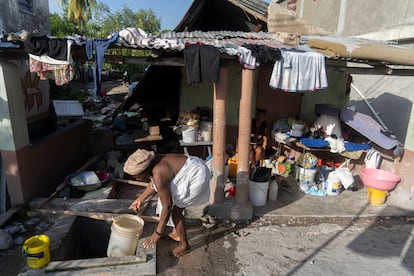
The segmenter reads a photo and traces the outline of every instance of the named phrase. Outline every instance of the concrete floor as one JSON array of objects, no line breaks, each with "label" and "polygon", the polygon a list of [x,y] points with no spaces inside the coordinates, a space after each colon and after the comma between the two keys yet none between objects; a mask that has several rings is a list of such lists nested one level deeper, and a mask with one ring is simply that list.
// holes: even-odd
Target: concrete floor
[{"label": "concrete floor", "polygon": [[[304,193],[300,190],[293,177],[290,176],[279,181],[279,187],[277,201],[267,201],[266,205],[262,207],[254,207],[254,216],[257,217],[267,216],[272,217],[307,217],[320,218],[341,217],[345,218],[366,217],[372,217],[401,216],[408,215],[407,211],[387,205],[386,203],[381,206],[370,205],[368,201],[368,196],[367,189],[363,187],[358,176],[355,176],[355,186],[359,189],[356,191],[344,190],[337,195],[330,195],[322,197],[318,196],[308,195]],[[393,197],[392,191],[390,192],[388,197]]]},{"label": "concrete floor", "polygon": [[[189,223],[189,236],[193,253],[184,261],[169,257],[168,251],[175,246],[174,242],[163,240],[159,242],[156,258],[150,265],[149,271],[157,271],[157,274],[166,275],[170,273],[179,273],[182,269],[191,267],[192,262],[201,260],[208,249],[217,248],[213,255],[220,254],[220,246],[216,247],[214,243],[228,239],[228,234],[237,234],[236,240],[243,235],[243,231],[250,231],[252,225],[270,225],[283,227],[287,226],[296,227],[330,223],[337,224],[342,224],[361,219],[375,220],[396,217],[410,216],[411,214],[404,210],[387,205],[377,206],[370,205],[367,198],[367,190],[359,184],[359,190],[354,192],[346,190],[337,195],[321,197],[303,194],[293,177],[280,178],[277,201],[267,201],[266,205],[261,207],[253,207],[253,221],[244,223],[218,220],[217,226],[210,229],[203,227],[198,219],[203,212],[198,208],[189,208],[187,215]],[[53,199],[45,208],[50,209],[58,209],[95,212],[125,212],[132,200],[130,195],[128,199],[106,199],[108,191],[104,189],[85,194],[85,198],[64,200],[60,198]],[[64,239],[63,233],[71,219],[65,215],[58,218],[54,215],[54,219],[60,226],[59,230],[49,234],[54,241]],[[155,211],[155,200],[147,209],[146,215],[153,215]],[[45,199],[39,198],[31,202],[30,206],[36,206]],[[217,262],[210,253],[206,265]],[[156,223],[147,223],[147,230],[150,234],[152,229]],[[129,184],[127,195],[134,194]],[[26,266],[24,275],[31,275]],[[235,198],[227,198],[226,202],[232,202]],[[209,275],[208,270],[200,274]],[[7,263],[7,257],[1,259]],[[355,179],[358,187],[358,178]],[[391,192],[388,197],[393,197]],[[289,232],[288,228],[284,229]]]}]

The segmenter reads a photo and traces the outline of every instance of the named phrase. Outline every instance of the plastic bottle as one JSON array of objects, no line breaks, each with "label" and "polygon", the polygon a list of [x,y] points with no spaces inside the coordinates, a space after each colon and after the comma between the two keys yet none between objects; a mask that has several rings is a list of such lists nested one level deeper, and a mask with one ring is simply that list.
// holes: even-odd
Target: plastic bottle
[{"label": "plastic bottle", "polygon": [[326,180],[322,171],[320,171],[319,174],[318,180],[319,190],[325,190],[326,192]]},{"label": "plastic bottle", "polygon": [[275,201],[277,200],[278,190],[278,184],[276,180],[277,179],[272,179],[269,185],[269,192],[268,197],[270,201]]}]

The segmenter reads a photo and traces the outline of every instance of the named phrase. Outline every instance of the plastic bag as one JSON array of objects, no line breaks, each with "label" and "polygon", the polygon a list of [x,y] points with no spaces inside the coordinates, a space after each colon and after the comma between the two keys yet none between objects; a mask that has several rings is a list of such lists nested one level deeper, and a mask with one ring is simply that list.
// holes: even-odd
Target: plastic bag
[{"label": "plastic bag", "polygon": [[78,174],[70,179],[71,184],[74,185],[78,186],[87,185],[93,184],[100,183],[100,180],[96,173],[93,171],[83,171]]},{"label": "plastic bag", "polygon": [[311,153],[307,152],[302,154],[301,154],[297,162],[299,166],[300,166],[306,169],[313,168],[317,166],[318,158],[314,155]]},{"label": "plastic bag", "polygon": [[333,172],[331,173],[335,173],[344,188],[346,189],[352,185],[354,181],[354,178],[349,168],[343,167],[342,168],[338,168]]}]

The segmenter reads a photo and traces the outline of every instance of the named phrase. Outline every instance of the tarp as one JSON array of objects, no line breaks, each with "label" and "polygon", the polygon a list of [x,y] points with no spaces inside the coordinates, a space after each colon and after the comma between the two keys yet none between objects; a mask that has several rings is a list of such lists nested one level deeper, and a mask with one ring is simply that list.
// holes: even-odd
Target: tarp
[{"label": "tarp", "polygon": [[330,115],[337,116],[341,119],[341,121],[368,139],[380,147],[387,150],[393,150],[394,156],[399,156],[402,154],[403,148],[401,143],[383,127],[376,121],[368,115],[345,108],[342,108],[337,106],[325,104],[315,104],[315,114],[326,114]]},{"label": "tarp", "polygon": [[312,49],[331,57],[335,57],[350,58],[366,60],[373,60],[402,65],[407,65],[414,66],[414,49],[404,48],[399,46],[376,42],[375,41],[352,38],[317,37],[308,39],[308,46]]},{"label": "tarp", "polygon": [[345,108],[341,109],[340,119],[346,124],[382,148],[389,150],[395,147],[399,144],[398,140],[389,136],[384,128],[371,117],[365,114],[356,112]]}]

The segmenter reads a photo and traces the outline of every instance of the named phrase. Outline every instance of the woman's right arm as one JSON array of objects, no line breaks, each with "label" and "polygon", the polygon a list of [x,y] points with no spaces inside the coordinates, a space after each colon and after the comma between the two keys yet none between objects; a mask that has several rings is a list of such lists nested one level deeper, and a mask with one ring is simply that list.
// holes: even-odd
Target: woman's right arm
[{"label": "woman's right arm", "polygon": [[135,201],[134,200],[128,208],[136,212],[140,209],[142,202],[143,202],[155,192],[153,185],[153,182],[152,177],[150,182],[142,194],[139,195]]}]

